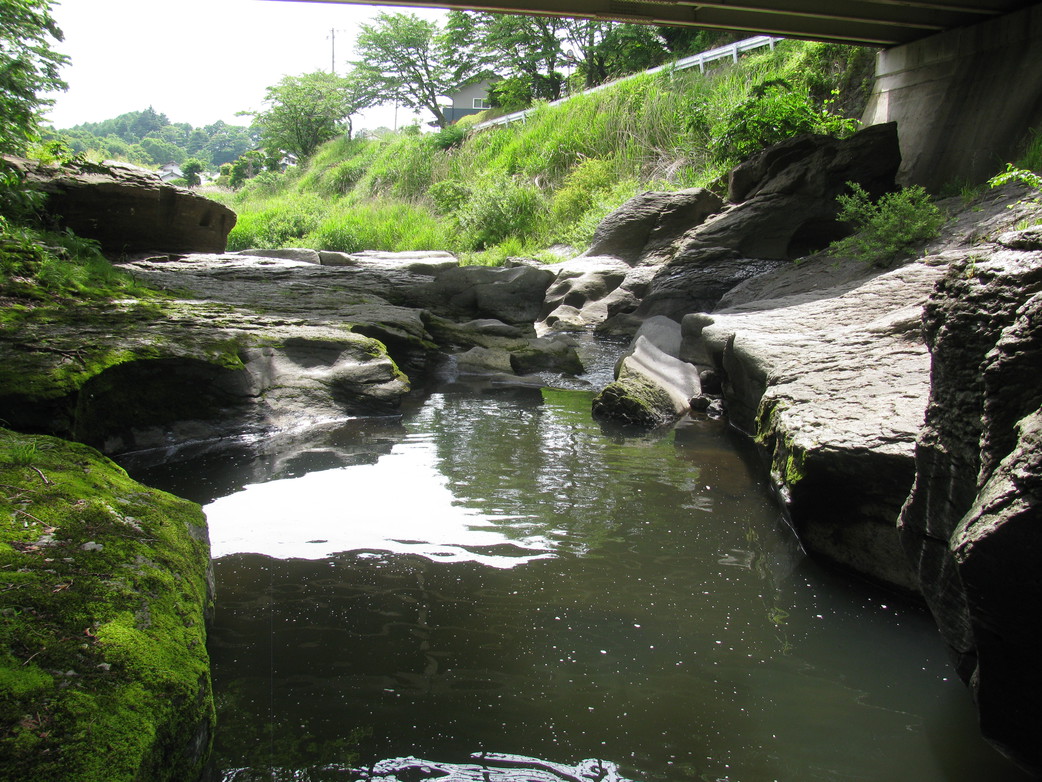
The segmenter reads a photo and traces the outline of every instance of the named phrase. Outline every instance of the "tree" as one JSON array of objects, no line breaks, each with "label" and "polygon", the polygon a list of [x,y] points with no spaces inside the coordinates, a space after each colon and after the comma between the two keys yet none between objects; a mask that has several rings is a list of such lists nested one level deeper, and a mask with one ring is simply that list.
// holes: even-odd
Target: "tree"
[{"label": "tree", "polygon": [[35,138],[42,111],[54,102],[41,95],[47,92],[66,89],[67,84],[58,76],[61,68],[69,59],[51,49],[51,39],[59,42],[63,40],[63,35],[50,14],[50,0],[1,0],[0,5],[0,153],[22,153]]},{"label": "tree", "polygon": [[374,102],[386,103],[395,101],[409,108],[426,109],[432,113],[440,128],[449,124],[440,103],[441,99],[458,91],[477,76],[476,62],[467,52],[455,49],[436,22],[424,20],[413,14],[381,12],[373,24],[363,24],[356,41],[356,53],[361,59],[352,64]]},{"label": "tree", "polygon": [[203,162],[195,158],[187,159],[181,169],[188,187],[194,187],[199,185],[201,180],[199,175],[205,170],[205,166]]},{"label": "tree", "polygon": [[229,185],[233,188],[238,189],[249,179],[260,173],[264,166],[264,156],[259,150],[252,150],[245,153],[231,164]]},{"label": "tree", "polygon": [[168,163],[180,164],[185,158],[185,153],[183,149],[174,144],[152,136],[148,136],[142,139],[140,143],[141,148],[145,150],[152,164],[158,166]]},{"label": "tree", "polygon": [[613,78],[632,73],[657,65],[665,60],[667,53],[662,41],[651,28],[635,25],[579,19],[571,19],[566,21],[565,30],[569,61],[575,65],[578,73],[583,79],[586,90]]},{"label": "tree", "polygon": [[566,24],[559,18],[476,12],[450,11],[447,26],[449,42],[456,51],[469,50],[478,67],[494,69],[503,79],[498,89],[500,100],[511,104],[528,103],[535,99],[558,100],[561,96],[565,77],[558,69],[566,62],[561,40]]},{"label": "tree", "polygon": [[310,156],[320,145],[344,132],[351,136],[350,116],[368,105],[368,95],[360,89],[357,79],[350,77],[341,77],[328,72],[319,71],[301,76],[286,76],[276,85],[267,88],[265,102],[267,108],[254,115],[254,122],[260,129],[262,143],[265,147],[282,150],[304,159]]},{"label": "tree", "polygon": [[232,162],[254,145],[247,128],[239,126],[226,125],[222,122],[221,127],[212,134],[209,140],[200,151],[204,159],[209,159],[213,167],[220,167],[222,164]]}]

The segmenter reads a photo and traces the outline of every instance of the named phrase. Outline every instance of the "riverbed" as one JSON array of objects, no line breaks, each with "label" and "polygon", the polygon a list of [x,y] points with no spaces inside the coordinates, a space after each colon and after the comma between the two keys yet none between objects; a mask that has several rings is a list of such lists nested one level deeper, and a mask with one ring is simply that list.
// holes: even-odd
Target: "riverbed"
[{"label": "riverbed", "polygon": [[[219,600],[209,642],[219,714],[213,778],[230,781],[366,779],[377,762],[409,757],[442,764],[470,764],[472,753],[505,753],[570,766],[588,758],[613,763],[625,780],[836,781],[1009,782],[1025,779],[980,739],[969,694],[952,672],[935,626],[919,605],[818,566],[804,555],[779,511],[751,442],[720,419],[691,419],[668,431],[647,434],[604,427],[590,417],[592,390],[574,382],[541,387],[448,379],[409,401],[401,416],[349,420],[335,426],[223,447],[181,451],[176,459],[151,467],[127,460],[135,477],[204,504],[209,520]],[[414,762],[398,779],[427,779]]]}]

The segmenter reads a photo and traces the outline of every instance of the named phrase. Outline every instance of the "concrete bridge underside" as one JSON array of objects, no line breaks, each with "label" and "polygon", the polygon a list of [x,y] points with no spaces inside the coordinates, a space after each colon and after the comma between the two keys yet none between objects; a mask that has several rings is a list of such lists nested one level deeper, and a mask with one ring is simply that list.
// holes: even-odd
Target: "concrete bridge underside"
[{"label": "concrete bridge underside", "polygon": [[727,30],[881,47],[888,47],[913,41],[944,31],[976,24],[1028,7],[1038,0],[841,0],[662,0],[378,0],[310,0],[314,2],[332,2],[413,7],[428,7],[558,16]]},{"label": "concrete bridge underside", "polygon": [[[902,147],[902,182],[923,184],[934,191],[956,184],[978,184],[1016,157],[1029,131],[1042,132],[1042,4],[1037,0],[759,0],[471,0],[378,0],[379,5],[444,8],[585,18],[727,30],[879,47],[874,93],[863,119],[866,125],[896,120]],[[376,4],[373,0],[305,0],[312,2]]]}]

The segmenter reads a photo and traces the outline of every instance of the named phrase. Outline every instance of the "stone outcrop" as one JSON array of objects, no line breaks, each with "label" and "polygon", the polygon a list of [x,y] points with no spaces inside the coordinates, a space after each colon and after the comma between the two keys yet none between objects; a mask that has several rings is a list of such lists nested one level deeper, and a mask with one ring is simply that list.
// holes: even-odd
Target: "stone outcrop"
[{"label": "stone outcrop", "polygon": [[501,268],[459,265],[435,271],[432,281],[413,285],[401,291],[400,295],[406,298],[412,306],[419,306],[445,316],[460,319],[494,318],[509,323],[530,325],[538,318],[543,306],[545,292],[555,277],[551,271],[525,265],[509,268]]},{"label": "stone outcrop", "polygon": [[838,207],[835,197],[848,191],[847,182],[856,182],[875,198],[892,189],[900,160],[896,127],[893,123],[867,128],[844,140],[823,136],[805,135],[781,142],[763,151],[733,170],[729,178],[729,207],[711,219],[686,238],[686,251],[690,252],[697,248],[728,248],[746,258],[790,260],[817,252],[848,233],[847,229],[836,221]]},{"label": "stone outcrop", "polygon": [[[781,493],[797,533],[807,550],[866,576],[913,592],[918,588],[902,553],[894,524],[915,473],[913,451],[929,392],[929,356],[918,331],[922,308],[944,267],[918,263],[869,277],[848,290],[826,288],[748,304],[711,313],[712,323],[701,328],[701,339],[726,378],[724,390],[731,422],[753,435],[770,456],[773,480]],[[825,282],[833,259],[820,258],[803,270],[808,277],[821,270]]]},{"label": "stone outcrop", "polygon": [[150,321],[157,314],[130,304],[91,314],[94,322],[79,322],[73,330],[49,324],[25,324],[17,341],[0,340],[5,363],[0,370],[0,416],[21,430],[60,434],[95,446],[110,454],[177,443],[310,425],[351,415],[394,412],[410,385],[380,342],[340,326],[287,320],[204,303],[167,303],[163,318]]},{"label": "stone outcrop", "polygon": [[690,400],[701,392],[697,368],[679,358],[681,347],[681,326],[670,318],[656,317],[647,320],[642,324],[631,344],[616,366],[615,379],[596,396],[592,405],[593,414],[597,417],[640,427],[651,428],[673,423],[690,409]]},{"label": "stone outcrop", "polygon": [[446,253],[340,255],[332,266],[312,251],[266,251],[264,256],[237,254],[145,257],[122,264],[141,281],[196,298],[152,304],[130,301],[102,310],[80,313],[75,325],[27,322],[20,329],[0,336],[0,417],[21,430],[60,434],[118,453],[251,433],[269,433],[341,420],[346,416],[394,413],[411,386],[409,377],[421,378],[435,357],[458,352],[460,371],[514,377],[545,372],[579,374],[584,370],[573,344],[558,337],[537,337],[532,326],[552,274],[537,268],[462,268]]},{"label": "stone outcrop", "polygon": [[72,229],[77,235],[97,240],[106,253],[117,256],[127,253],[161,251],[176,253],[224,252],[228,235],[236,221],[235,213],[227,207],[187,189],[165,184],[154,172],[117,162],[72,164],[61,168],[18,158],[4,157],[5,161],[23,174],[31,186],[47,194],[46,211],[61,227]]},{"label": "stone outcrop", "polygon": [[630,266],[654,263],[653,256],[667,251],[677,237],[720,210],[723,204],[719,197],[702,187],[674,192],[645,192],[631,199],[604,219],[596,230],[590,247],[585,256],[613,256]]},{"label": "stone outcrop", "polygon": [[1031,556],[1042,520],[1042,464],[1038,453],[1042,399],[1042,243],[1031,229],[999,235],[997,245],[954,262],[931,298],[923,321],[932,356],[932,389],[924,427],[916,445],[916,480],[900,519],[901,536],[924,595],[951,651],[959,674],[974,690],[983,733],[1010,755],[1035,771],[1042,770],[1037,730],[1042,721],[1042,676],[1036,662],[1042,639],[1042,591]]},{"label": "stone outcrop", "polygon": [[1042,423],[1042,330],[1042,245],[1037,228],[1009,229],[1016,224],[1037,224],[1042,209],[1013,187],[987,193],[975,203],[949,202],[951,221],[927,256],[890,272],[820,255],[743,282],[722,297],[719,311],[684,318],[681,357],[698,365],[709,360],[721,370],[730,419],[754,436],[769,457],[773,482],[807,551],[877,581],[924,596],[952,652],[958,672],[974,691],[983,732],[1001,750],[1037,774],[1042,767],[1036,729],[1042,722],[1042,677],[1035,662],[1042,637],[1042,592],[1032,559],[1042,511],[1042,460],[1038,457]]},{"label": "stone outcrop", "polygon": [[735,169],[729,179],[728,204],[703,189],[639,194],[606,218],[598,228],[587,256],[561,265],[541,317],[545,327],[578,329],[594,326],[607,333],[633,333],[644,319],[661,314],[679,321],[686,313],[715,310],[721,298],[737,285],[788,265],[788,261],[817,252],[848,232],[837,220],[837,195],[849,191],[848,182],[856,182],[874,197],[893,189],[900,158],[895,125],[870,127],[843,141],[824,136],[805,135],[770,147]]}]

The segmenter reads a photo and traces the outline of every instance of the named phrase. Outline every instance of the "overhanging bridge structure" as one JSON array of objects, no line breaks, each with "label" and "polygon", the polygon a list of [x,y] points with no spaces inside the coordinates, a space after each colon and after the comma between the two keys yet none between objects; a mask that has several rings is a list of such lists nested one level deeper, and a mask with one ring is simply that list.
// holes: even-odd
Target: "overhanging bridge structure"
[{"label": "overhanging bridge structure", "polygon": [[315,2],[437,8],[531,14],[723,30],[878,47],[876,82],[863,123],[897,122],[903,158],[900,179],[907,184],[921,184],[937,192],[953,185],[981,183],[1015,158],[1031,130],[1042,134],[1042,1],[1028,0],[276,0],[284,2]]},{"label": "overhanging bridge structure", "polygon": [[378,0],[306,0],[310,2],[320,2],[456,9],[569,17],[769,34],[778,36],[880,47],[889,47],[914,41],[940,32],[974,25],[1036,4],[1037,0],[621,0],[448,0]]}]

